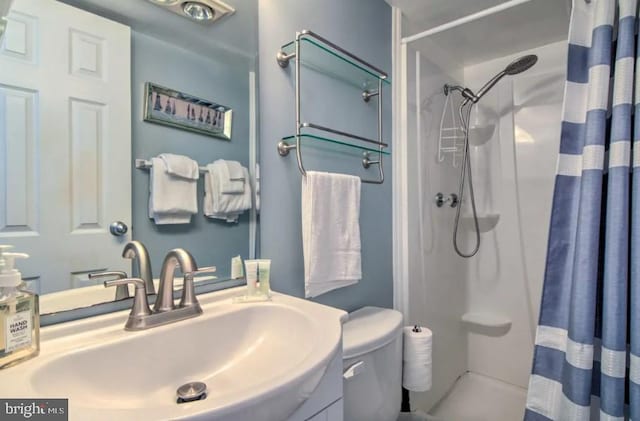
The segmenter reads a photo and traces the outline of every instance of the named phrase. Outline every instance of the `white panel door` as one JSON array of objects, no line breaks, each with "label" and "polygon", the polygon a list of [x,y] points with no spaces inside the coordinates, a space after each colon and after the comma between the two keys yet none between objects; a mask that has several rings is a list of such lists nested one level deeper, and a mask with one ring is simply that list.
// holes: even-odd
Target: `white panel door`
[{"label": "white panel door", "polygon": [[113,236],[108,227],[115,220],[131,225],[131,170],[130,31],[128,27],[53,0],[15,0],[8,18],[7,31],[0,47],[0,244],[11,244],[33,256],[28,261],[19,263],[25,277],[31,280],[35,289],[42,293],[89,285],[87,273],[106,269],[130,271],[130,261],[121,258],[122,246],[132,235]]}]

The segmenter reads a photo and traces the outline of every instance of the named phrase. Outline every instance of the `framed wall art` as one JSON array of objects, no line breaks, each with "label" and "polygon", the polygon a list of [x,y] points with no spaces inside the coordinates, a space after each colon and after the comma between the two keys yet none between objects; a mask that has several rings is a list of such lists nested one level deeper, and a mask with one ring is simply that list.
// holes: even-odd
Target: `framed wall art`
[{"label": "framed wall art", "polygon": [[169,126],[227,140],[231,140],[232,116],[232,108],[207,100],[147,82],[145,86],[144,120],[150,122]]}]

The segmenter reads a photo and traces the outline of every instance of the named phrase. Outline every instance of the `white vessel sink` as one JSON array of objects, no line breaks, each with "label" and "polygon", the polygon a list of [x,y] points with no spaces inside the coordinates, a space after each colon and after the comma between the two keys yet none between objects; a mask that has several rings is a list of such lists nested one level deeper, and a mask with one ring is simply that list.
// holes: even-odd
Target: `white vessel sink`
[{"label": "white vessel sink", "polygon": [[[231,297],[242,294],[243,287],[199,296],[205,314],[199,317],[139,332],[125,332],[123,328],[128,312],[121,312],[42,329],[41,355],[31,361],[0,371],[0,396],[6,398],[15,397],[68,398],[70,420],[163,420],[168,419],[265,420],[283,421],[309,397],[319,383],[329,362],[339,349],[345,312],[285,295],[275,294],[271,303],[232,304]],[[205,382],[208,388],[207,399],[177,405],[175,392],[179,386],[192,381]]]}]

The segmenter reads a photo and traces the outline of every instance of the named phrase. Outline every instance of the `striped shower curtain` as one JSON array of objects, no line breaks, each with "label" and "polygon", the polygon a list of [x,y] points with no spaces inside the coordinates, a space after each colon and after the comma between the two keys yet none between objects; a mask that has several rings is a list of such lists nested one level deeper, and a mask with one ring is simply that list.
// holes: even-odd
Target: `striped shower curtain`
[{"label": "striped shower curtain", "polygon": [[[637,0],[574,0],[569,37],[568,59],[561,141],[552,211],[543,295],[532,372],[530,379],[525,420],[640,420],[640,120],[640,78],[634,69],[637,55]],[[633,168],[631,173],[631,137],[634,141]]]}]

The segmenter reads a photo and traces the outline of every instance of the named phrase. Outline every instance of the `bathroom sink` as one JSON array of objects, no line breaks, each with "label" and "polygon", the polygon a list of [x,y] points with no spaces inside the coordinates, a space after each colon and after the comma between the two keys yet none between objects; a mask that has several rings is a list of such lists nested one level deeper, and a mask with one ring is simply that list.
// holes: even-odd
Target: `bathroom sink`
[{"label": "bathroom sink", "polygon": [[[342,311],[276,293],[273,301],[264,303],[232,304],[231,297],[242,293],[245,289],[236,288],[199,297],[205,314],[199,317],[139,332],[125,332],[123,328],[127,311],[45,328],[42,332],[41,355],[33,360],[0,372],[0,397],[15,397],[69,398],[70,419],[113,420],[207,419],[226,420],[285,420],[309,397],[320,381],[329,362],[339,350],[341,335],[341,322],[347,315]],[[176,390],[183,384],[194,381],[206,383],[207,399],[180,404],[176,403]]]}]

